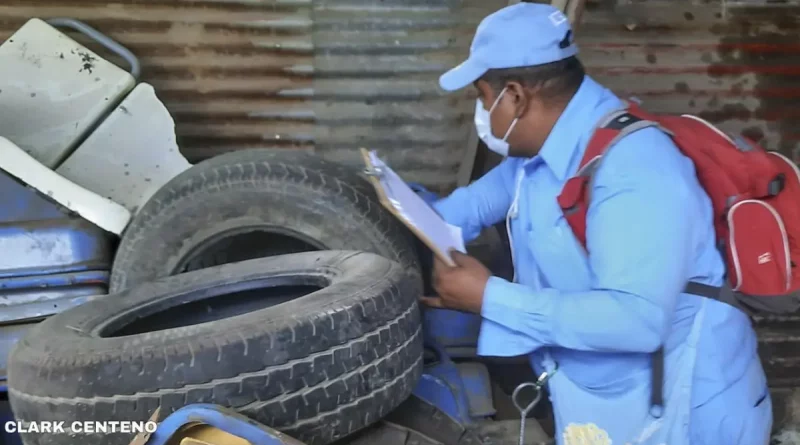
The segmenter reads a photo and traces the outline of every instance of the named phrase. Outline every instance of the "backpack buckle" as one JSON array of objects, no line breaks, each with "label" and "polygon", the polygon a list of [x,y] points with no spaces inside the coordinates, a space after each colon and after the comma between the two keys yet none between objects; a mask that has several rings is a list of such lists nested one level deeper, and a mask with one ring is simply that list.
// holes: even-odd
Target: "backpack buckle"
[{"label": "backpack buckle", "polygon": [[617,116],[605,125],[603,128],[613,130],[620,131],[629,126],[643,120],[633,114],[627,112]]}]

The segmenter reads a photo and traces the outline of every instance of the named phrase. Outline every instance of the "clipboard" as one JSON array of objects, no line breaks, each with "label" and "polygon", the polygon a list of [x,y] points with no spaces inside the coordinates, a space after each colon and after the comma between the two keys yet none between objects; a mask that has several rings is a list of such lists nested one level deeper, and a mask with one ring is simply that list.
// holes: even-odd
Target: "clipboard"
[{"label": "clipboard", "polygon": [[430,248],[436,257],[451,267],[455,265],[450,256],[449,250],[454,249],[462,252],[466,252],[460,228],[449,224],[445,221],[421,198],[389,167],[379,159],[375,153],[362,148],[361,152],[366,168],[366,172],[376,192],[381,204],[401,222],[409,228],[426,246]]}]

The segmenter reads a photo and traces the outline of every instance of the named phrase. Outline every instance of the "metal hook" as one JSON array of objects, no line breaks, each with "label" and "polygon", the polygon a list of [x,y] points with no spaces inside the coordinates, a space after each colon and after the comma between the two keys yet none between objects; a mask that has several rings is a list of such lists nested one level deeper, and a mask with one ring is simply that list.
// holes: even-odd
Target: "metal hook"
[{"label": "metal hook", "polygon": [[[384,180],[385,176],[385,172],[382,167],[373,166],[364,169],[363,172],[366,176],[375,178],[380,181],[383,188],[386,193],[390,196],[394,194],[390,185],[387,181]],[[390,201],[393,198],[389,197]],[[399,206],[396,206],[398,209],[399,211]]]},{"label": "metal hook", "polygon": [[371,168],[367,168],[364,170],[364,174],[368,176],[380,178],[384,175],[384,173],[382,169],[378,167],[375,167]]},{"label": "metal hook", "polygon": [[[512,402],[519,411],[521,415],[526,416],[538,403],[541,399],[542,395],[541,386],[537,383],[527,382],[519,385],[515,388],[512,394]],[[529,387],[533,388],[536,394],[533,400],[529,404],[524,407],[521,404],[519,398],[521,391]]]}]

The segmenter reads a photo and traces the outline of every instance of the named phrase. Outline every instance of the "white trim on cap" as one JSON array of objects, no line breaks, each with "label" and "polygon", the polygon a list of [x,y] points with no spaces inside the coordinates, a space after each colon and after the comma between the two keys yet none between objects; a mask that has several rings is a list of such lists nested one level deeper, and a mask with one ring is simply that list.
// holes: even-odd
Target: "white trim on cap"
[{"label": "white trim on cap", "polygon": [[551,13],[548,17],[551,22],[554,26],[558,26],[567,21],[568,20],[566,16],[564,15],[562,11],[553,11],[555,12]]}]

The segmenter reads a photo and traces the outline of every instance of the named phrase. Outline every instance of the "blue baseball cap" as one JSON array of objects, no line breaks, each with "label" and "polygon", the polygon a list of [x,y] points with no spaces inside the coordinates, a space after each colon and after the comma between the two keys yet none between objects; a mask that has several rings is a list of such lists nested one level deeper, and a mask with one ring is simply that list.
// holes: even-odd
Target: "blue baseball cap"
[{"label": "blue baseball cap", "polygon": [[468,86],[485,74],[489,69],[502,69],[541,65],[562,60],[577,54],[578,49],[572,37],[571,27],[568,19],[559,9],[547,4],[519,3],[501,9],[483,19],[476,31],[467,60],[442,75],[439,80],[441,88],[447,91],[454,91]]}]

